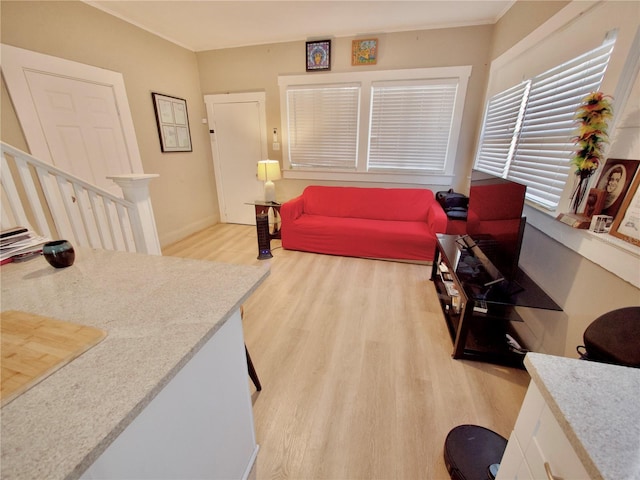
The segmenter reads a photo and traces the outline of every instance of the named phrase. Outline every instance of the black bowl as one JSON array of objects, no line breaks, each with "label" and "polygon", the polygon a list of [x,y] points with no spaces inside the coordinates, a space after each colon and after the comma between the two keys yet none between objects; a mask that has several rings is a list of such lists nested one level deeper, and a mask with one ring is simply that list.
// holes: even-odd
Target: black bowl
[{"label": "black bowl", "polygon": [[48,242],[43,245],[43,255],[49,264],[56,268],[62,268],[70,266],[74,263],[75,257],[75,252],[71,243],[66,240],[57,240],[55,241]]}]

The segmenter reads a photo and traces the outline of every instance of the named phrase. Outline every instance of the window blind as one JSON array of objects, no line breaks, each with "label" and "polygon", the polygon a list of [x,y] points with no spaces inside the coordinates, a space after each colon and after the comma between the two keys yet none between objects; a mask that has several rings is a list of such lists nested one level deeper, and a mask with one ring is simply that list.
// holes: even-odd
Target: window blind
[{"label": "window blind", "polygon": [[360,87],[356,85],[342,85],[340,86],[321,86],[309,88],[298,88],[292,87],[287,90],[287,115],[289,138],[289,157],[292,166],[340,168],[355,169],[357,160],[357,145],[359,118]]},{"label": "window blind", "polygon": [[520,128],[530,86],[530,82],[526,81],[498,94],[489,101],[483,124],[482,139],[477,156],[476,168],[500,177],[506,177],[507,172],[515,150],[516,139]]},{"label": "window blind", "polygon": [[[474,167],[527,185],[527,199],[552,210],[557,207],[572,170],[570,161],[575,146],[571,140],[576,132],[575,112],[586,95],[599,89],[614,46],[615,35],[607,38],[601,46],[531,79],[529,89],[523,92],[521,116],[521,125],[513,114],[516,102],[515,97],[510,105],[507,101],[511,95],[518,96],[516,87],[494,96],[488,104],[483,133]],[[513,134],[510,149],[506,149],[507,138],[505,129],[508,125],[512,125]],[[496,135],[496,130],[505,135]],[[504,119],[504,125],[499,124]]]},{"label": "window blind", "polygon": [[372,95],[368,163],[369,170],[419,171],[440,172],[444,171],[450,138],[452,121],[457,90],[457,79],[447,79],[435,81],[399,82],[374,83],[371,89]]},{"label": "window blind", "polygon": [[607,42],[602,46],[553,69],[533,79],[522,126],[512,164],[509,170],[509,178],[527,185],[527,194],[529,199],[547,208],[556,209],[572,169],[570,161],[575,146],[571,140],[576,132],[575,112],[586,95],[599,89],[613,48],[613,43]]}]

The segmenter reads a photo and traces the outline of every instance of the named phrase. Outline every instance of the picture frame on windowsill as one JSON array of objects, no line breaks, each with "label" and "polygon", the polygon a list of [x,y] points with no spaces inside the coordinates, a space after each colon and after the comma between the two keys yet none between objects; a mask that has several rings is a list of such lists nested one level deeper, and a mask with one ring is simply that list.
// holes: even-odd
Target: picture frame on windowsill
[{"label": "picture frame on windowsill", "polygon": [[598,213],[616,218],[640,163],[638,160],[624,159],[608,158],[601,172],[601,174],[594,188],[605,190],[606,194],[602,210]]},{"label": "picture frame on windowsill", "polygon": [[640,191],[639,187],[640,181],[640,175],[637,174],[623,201],[611,227],[610,234],[634,245],[640,246]]}]

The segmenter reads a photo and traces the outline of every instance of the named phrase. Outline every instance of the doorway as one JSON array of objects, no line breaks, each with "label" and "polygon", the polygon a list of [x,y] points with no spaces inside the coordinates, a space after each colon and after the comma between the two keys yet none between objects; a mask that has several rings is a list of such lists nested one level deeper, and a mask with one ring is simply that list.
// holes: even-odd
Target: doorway
[{"label": "doorway", "polygon": [[221,222],[255,225],[255,210],[251,203],[263,198],[263,184],[257,178],[257,162],[268,158],[265,100],[265,92],[209,95],[204,96],[207,111],[220,213]]}]

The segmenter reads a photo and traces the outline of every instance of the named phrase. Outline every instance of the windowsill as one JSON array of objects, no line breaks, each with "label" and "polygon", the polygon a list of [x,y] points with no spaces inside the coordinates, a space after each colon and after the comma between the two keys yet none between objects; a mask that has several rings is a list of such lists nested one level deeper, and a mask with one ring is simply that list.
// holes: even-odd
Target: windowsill
[{"label": "windowsill", "polygon": [[453,175],[439,174],[396,174],[382,173],[360,172],[345,172],[331,171],[301,170],[298,169],[294,170],[282,170],[283,179],[290,179],[324,181],[338,181],[357,182],[380,183],[412,184],[425,185],[439,185],[450,186],[453,180]]},{"label": "windowsill", "polygon": [[640,248],[606,233],[602,234],[597,234],[588,230],[573,228],[556,220],[555,217],[528,204],[524,205],[524,214],[527,218],[527,222],[545,234],[589,260],[640,289],[640,275],[638,264],[640,257]]}]

